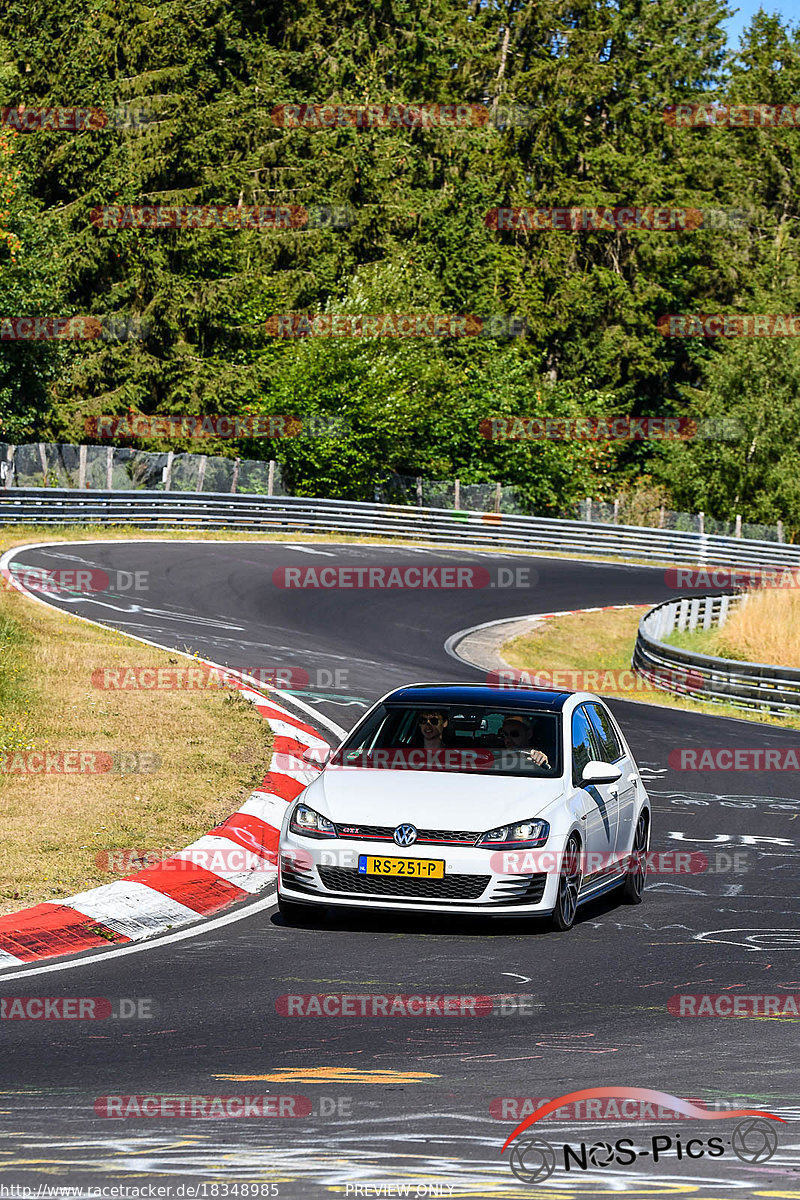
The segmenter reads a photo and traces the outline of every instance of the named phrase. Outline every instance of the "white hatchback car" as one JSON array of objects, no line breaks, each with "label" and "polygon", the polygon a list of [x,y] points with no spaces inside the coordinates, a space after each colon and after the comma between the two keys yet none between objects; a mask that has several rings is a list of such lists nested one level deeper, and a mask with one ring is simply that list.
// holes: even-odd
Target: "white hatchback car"
[{"label": "white hatchback car", "polygon": [[326,763],[318,776],[287,809],[280,836],[278,903],[286,921],[301,920],[311,906],[364,907],[385,910],[528,917],[547,915],[559,931],[572,927],[579,905],[617,887],[629,903],[642,902],[651,829],[651,806],[638,769],[620,729],[603,701],[594,694],[467,685],[414,685],[395,689],[372,707]]}]

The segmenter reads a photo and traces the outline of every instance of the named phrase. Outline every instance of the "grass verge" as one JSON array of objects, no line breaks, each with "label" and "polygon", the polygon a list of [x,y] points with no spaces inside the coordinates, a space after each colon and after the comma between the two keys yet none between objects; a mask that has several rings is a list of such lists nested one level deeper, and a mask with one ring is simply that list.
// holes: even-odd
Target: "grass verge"
[{"label": "grass verge", "polygon": [[[0,798],[5,818],[0,853],[0,914],[106,883],[132,871],[109,872],[106,851],[125,849],[154,852],[157,858],[194,840],[236,810],[264,776],[271,742],[270,726],[238,692],[226,689],[138,691],[101,690],[91,677],[99,668],[158,668],[187,664],[187,659],[130,641],[124,635],[96,627],[31,601],[14,590],[0,589],[0,762]],[[44,760],[26,758],[29,751],[44,752]],[[56,758],[62,752],[73,752],[71,759]]]},{"label": "grass verge", "polygon": [[[646,686],[646,682],[631,672],[631,661],[638,624],[650,606],[641,608],[581,613],[549,619],[533,632],[507,640],[500,648],[500,655],[513,667],[527,672],[564,673],[553,680],[553,684],[569,690],[588,690],[614,698],[641,701],[665,707],[718,716],[727,716],[784,728],[800,729],[800,717],[784,716],[779,718],[752,710],[739,709],[731,705],[696,701],[688,697],[678,696]],[[586,672],[596,672],[596,677],[587,679]]]},{"label": "grass verge", "polygon": [[746,604],[732,612],[727,622],[721,630],[674,633],[669,639],[670,643],[681,646],[686,645],[699,652],[744,661],[773,664],[795,669],[800,668],[800,593],[796,590],[765,590],[751,591]]}]

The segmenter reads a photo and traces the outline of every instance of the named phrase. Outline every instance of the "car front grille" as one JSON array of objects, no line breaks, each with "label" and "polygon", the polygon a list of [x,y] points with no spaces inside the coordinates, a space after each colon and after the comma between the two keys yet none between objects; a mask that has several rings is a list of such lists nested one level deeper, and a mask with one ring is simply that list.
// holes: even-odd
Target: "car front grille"
[{"label": "car front grille", "polygon": [[483,895],[491,876],[462,874],[455,874],[439,879],[428,879],[364,875],[353,869],[320,866],[318,870],[324,886],[331,891],[361,895],[367,895],[377,898],[398,898],[427,901],[448,900],[474,900]]},{"label": "car front grille", "polygon": [[[438,829],[420,829],[417,833],[416,845],[423,844],[458,845],[474,845],[482,835],[482,832],[442,830]],[[393,842],[393,834],[396,826],[388,827],[365,825],[356,826],[341,823],[336,826],[338,837],[343,840],[369,840]]]}]

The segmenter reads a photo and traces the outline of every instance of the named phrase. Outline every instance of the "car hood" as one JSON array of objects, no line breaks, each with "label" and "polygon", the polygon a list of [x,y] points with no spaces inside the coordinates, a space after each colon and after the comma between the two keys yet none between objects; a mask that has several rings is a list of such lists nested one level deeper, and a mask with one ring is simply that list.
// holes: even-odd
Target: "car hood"
[{"label": "car hood", "polygon": [[485,831],[506,823],[540,815],[564,790],[564,778],[554,779],[380,769],[335,767],[326,770],[305,791],[302,800],[336,823],[395,826],[402,822],[410,822],[419,828]]}]

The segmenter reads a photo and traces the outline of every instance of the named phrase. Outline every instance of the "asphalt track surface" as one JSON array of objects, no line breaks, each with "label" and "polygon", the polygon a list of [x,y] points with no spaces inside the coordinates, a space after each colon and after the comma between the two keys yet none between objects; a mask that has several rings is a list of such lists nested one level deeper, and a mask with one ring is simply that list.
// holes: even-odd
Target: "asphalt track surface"
[{"label": "asphalt track surface", "polygon": [[[560,936],[534,924],[378,914],[340,915],[290,928],[263,899],[183,940],[156,939],[137,951],[82,954],[66,969],[5,972],[0,978],[2,996],[98,996],[151,999],[153,1018],[94,1022],[3,1021],[0,1184],[33,1187],[171,1187],[161,1195],[235,1195],[234,1185],[274,1182],[281,1197],[342,1195],[411,1194],[519,1196],[800,1196],[796,1018],[676,1018],[665,1007],[673,993],[800,993],[796,773],[672,772],[666,757],[677,746],[796,746],[796,733],[621,701],[613,705],[645,776],[654,809],[653,849],[705,851],[721,871],[651,879],[642,906],[628,907],[607,898],[582,908],[574,930]],[[16,561],[48,568],[84,566],[149,572],[147,592],[55,601],[59,606],[127,632],[241,669],[282,666],[347,670],[345,691],[303,698],[328,718],[349,729],[369,702],[396,685],[414,681],[479,681],[481,674],[446,655],[443,643],[454,631],[497,618],[594,605],[657,602],[671,594],[660,571],[638,567],[396,547],[176,542],[75,545],[24,551]],[[649,1088],[710,1104],[768,1109],[790,1120],[776,1128],[779,1148],[768,1162],[742,1163],[730,1147],[733,1121],[544,1121],[530,1131],[557,1148],[628,1137],[644,1152],[654,1136],[672,1136],[674,1145],[656,1164],[647,1152],[632,1166],[615,1164],[557,1170],[545,1184],[524,1185],[513,1176],[500,1147],[516,1123],[489,1114],[493,1098],[557,1097],[573,1090],[613,1085]],[[278,566],[454,564],[530,569],[527,586],[452,590],[286,590],[272,581]],[[525,994],[528,1013],[503,1016],[288,1018],[276,1014],[276,998],[284,993]],[[298,1119],[105,1119],[94,1114],[95,1098],[105,1095],[264,1095],[309,1096],[313,1114]],[[675,1140],[722,1136],[724,1155],[677,1160]],[[735,874],[717,854],[742,852]],[[157,721],[158,693],[148,696]]]}]

